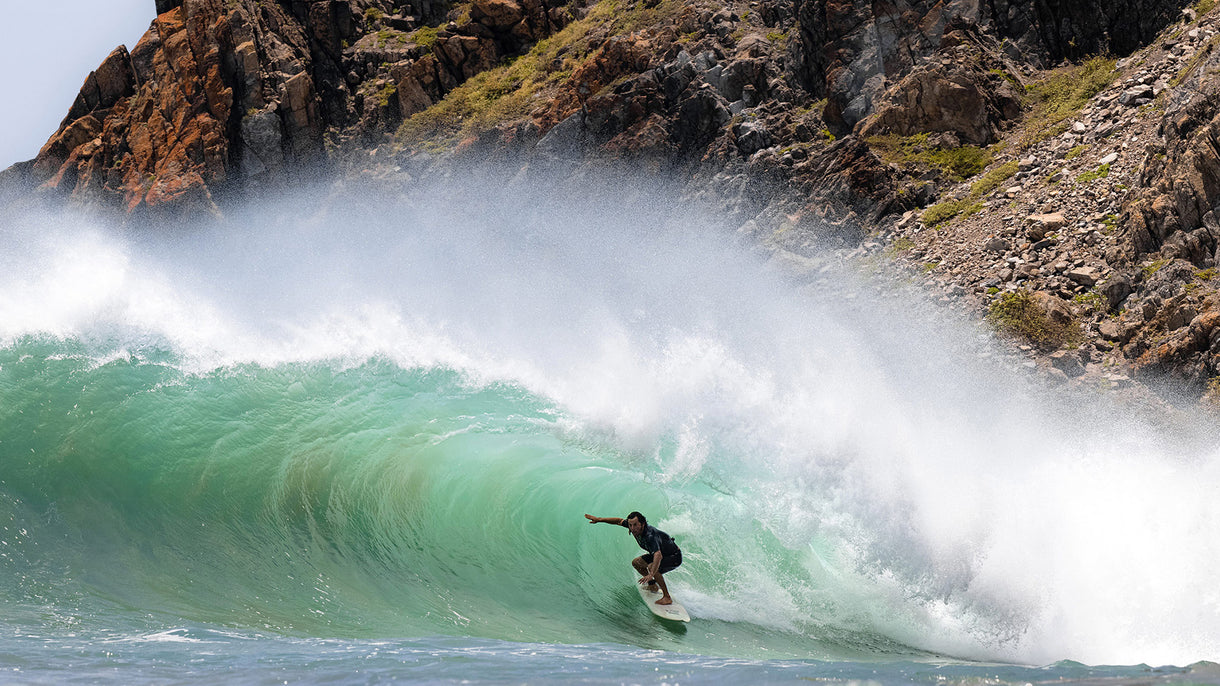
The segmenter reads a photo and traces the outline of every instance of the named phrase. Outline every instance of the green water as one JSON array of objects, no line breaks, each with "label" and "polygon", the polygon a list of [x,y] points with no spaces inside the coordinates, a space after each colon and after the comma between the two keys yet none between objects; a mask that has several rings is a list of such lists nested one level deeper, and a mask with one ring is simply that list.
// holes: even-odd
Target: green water
[{"label": "green water", "polygon": [[[849,654],[872,646],[906,651],[884,637],[840,635],[836,644],[814,636],[816,624],[793,613],[755,624],[727,622],[696,639],[641,617],[627,567],[634,543],[618,529],[588,526],[581,514],[644,509],[678,521],[714,512],[711,504],[727,497],[696,481],[671,487],[655,484],[655,469],[602,444],[564,435],[562,411],[509,384],[473,387],[453,370],[403,370],[375,359],[348,367],[317,363],[266,368],[248,365],[197,375],[179,372],[165,354],[128,352],[102,363],[68,342],[29,339],[0,353],[3,410],[5,557],[7,594],[31,602],[67,594],[93,602],[179,614],[197,621],[306,636],[351,637],[454,635],[545,642],[615,641],[757,657]],[[687,561],[676,587],[715,588],[740,560],[711,557],[693,531],[681,531]],[[806,583],[796,555],[759,533],[738,543],[745,553],[786,569],[789,583]]]}]

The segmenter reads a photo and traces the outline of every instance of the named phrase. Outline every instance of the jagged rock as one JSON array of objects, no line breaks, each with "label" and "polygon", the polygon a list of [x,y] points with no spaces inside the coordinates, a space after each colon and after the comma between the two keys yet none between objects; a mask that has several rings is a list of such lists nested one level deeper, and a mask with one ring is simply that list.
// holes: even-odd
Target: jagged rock
[{"label": "jagged rock", "polygon": [[1034,291],[1032,295],[1032,301],[1047,317],[1052,322],[1060,326],[1066,326],[1072,323],[1074,316],[1070,307],[1067,302],[1055,295],[1044,291]]},{"label": "jagged rock", "polygon": [[[741,59],[729,63],[723,70],[719,78],[718,89],[728,102],[740,101],[749,91],[753,93],[752,100],[767,92],[767,74],[765,61],[761,59]],[[755,102],[746,106],[752,106]]]},{"label": "jagged rock", "polygon": [[905,136],[926,132],[952,132],[964,142],[976,145],[985,145],[997,140],[996,129],[1020,114],[1020,95],[1007,81],[985,71],[972,61],[955,61],[919,66],[879,98],[874,116],[862,123],[859,135],[865,137],[891,133]]},{"label": "jagged rock", "polygon": [[1113,311],[1120,306],[1133,291],[1133,285],[1130,276],[1122,273],[1119,273],[1112,276],[1102,288],[1102,293],[1106,298],[1108,311]]},{"label": "jagged rock", "polygon": [[1134,335],[1138,329],[1138,325],[1132,322],[1113,319],[1104,319],[1098,326],[1099,333],[1104,340],[1115,342],[1121,345],[1125,345]]},{"label": "jagged rock", "polygon": [[[471,13],[489,24],[467,24],[461,33],[442,32],[429,52],[394,31],[412,28],[421,15],[387,12],[381,21],[361,20],[348,0],[309,3],[264,3],[258,0],[168,0],[156,3],[160,13],[132,52],[119,47],[87,78],[62,125],[32,162],[13,173],[29,176],[23,183],[40,184],[42,192],[137,214],[181,215],[196,210],[215,212],[214,192],[238,192],[247,180],[281,184],[326,169],[322,137],[329,128],[336,138],[385,135],[402,119],[431,105],[454,87],[563,25],[569,15],[547,0],[480,0]],[[428,19],[443,11],[438,3],[424,2],[416,8]]]},{"label": "jagged rock", "polygon": [[525,18],[525,11],[520,3],[510,0],[474,0],[470,17],[476,22],[495,30],[503,31],[507,30]]},{"label": "jagged rock", "polygon": [[737,143],[743,154],[750,155],[770,145],[771,138],[764,126],[757,122],[745,122],[735,127],[735,133],[737,137]]},{"label": "jagged rock", "polygon": [[[1208,352],[1220,327],[1220,310],[1213,309],[1195,317],[1185,328],[1179,328],[1178,332],[1168,340],[1149,351],[1147,363],[1154,366],[1163,367],[1177,363],[1181,363],[1194,356]],[[1204,381],[1207,379],[1197,379],[1197,381]]]},{"label": "jagged rock", "polygon": [[1189,324],[1198,314],[1197,310],[1193,306],[1185,305],[1178,303],[1173,307],[1166,317],[1166,330],[1171,331],[1175,331]]}]

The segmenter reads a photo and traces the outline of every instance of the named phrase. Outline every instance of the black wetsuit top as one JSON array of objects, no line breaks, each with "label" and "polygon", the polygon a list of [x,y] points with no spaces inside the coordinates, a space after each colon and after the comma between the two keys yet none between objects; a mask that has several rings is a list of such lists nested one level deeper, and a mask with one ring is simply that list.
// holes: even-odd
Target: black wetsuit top
[{"label": "black wetsuit top", "polygon": [[[649,553],[661,552],[663,564],[667,566],[674,563],[681,563],[681,550],[668,534],[650,525],[646,525],[643,531],[638,535],[633,535],[640,547]],[[621,525],[625,528],[629,527],[625,518]]]}]

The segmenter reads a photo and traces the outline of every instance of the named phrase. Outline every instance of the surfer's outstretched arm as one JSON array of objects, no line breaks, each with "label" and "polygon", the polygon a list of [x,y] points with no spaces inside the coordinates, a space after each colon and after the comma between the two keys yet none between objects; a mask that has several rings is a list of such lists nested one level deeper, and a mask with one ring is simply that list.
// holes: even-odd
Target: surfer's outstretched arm
[{"label": "surfer's outstretched arm", "polygon": [[618,517],[596,517],[589,514],[583,515],[592,523],[608,523],[621,526],[624,520]]}]

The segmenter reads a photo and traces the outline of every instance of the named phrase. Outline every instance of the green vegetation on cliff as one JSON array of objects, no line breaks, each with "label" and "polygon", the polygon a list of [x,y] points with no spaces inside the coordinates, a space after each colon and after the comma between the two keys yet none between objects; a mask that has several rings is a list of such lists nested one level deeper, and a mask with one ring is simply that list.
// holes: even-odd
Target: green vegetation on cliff
[{"label": "green vegetation on cliff", "polygon": [[960,216],[970,216],[980,211],[983,207],[981,203],[975,201],[971,198],[956,200],[948,200],[928,207],[922,214],[920,218],[925,225],[933,227]]},{"label": "green vegetation on cliff", "polygon": [[1004,293],[994,300],[989,308],[987,320],[1001,332],[1019,336],[1043,347],[1059,347],[1076,344],[1080,337],[1079,325],[1074,321],[1058,322],[1051,318],[1037,303],[1033,294],[1027,290],[1022,289]]},{"label": "green vegetation on cliff", "polygon": [[[493,129],[499,124],[527,116],[545,100],[542,92],[556,89],[569,80],[577,69],[586,64],[607,39],[646,27],[671,25],[684,7],[680,0],[663,0],[648,8],[639,3],[629,6],[618,0],[603,0],[592,6],[584,18],[571,23],[558,32],[538,42],[526,53],[501,66],[479,73],[445,95],[443,99],[427,109],[406,119],[397,130],[396,141],[401,146],[420,144],[437,149],[447,149],[457,142]],[[416,43],[422,37],[416,32]]]},{"label": "green vegetation on cliff", "polygon": [[960,181],[978,174],[992,162],[992,154],[985,149],[969,145],[947,148],[929,145],[929,133],[922,133],[906,137],[891,135],[869,137],[867,141],[869,145],[886,162],[904,165],[921,165],[940,170],[955,181]]},{"label": "green vegetation on cliff", "polygon": [[1031,85],[1028,90],[1032,108],[1026,119],[1025,134],[1020,141],[1020,147],[1025,148],[1047,138],[1058,135],[1066,129],[1068,120],[1076,115],[1092,97],[1109,86],[1117,76],[1116,60],[1098,55],[1079,64],[1053,70],[1044,78]]},{"label": "green vegetation on cliff", "polygon": [[993,192],[1005,181],[1017,173],[1019,166],[1017,161],[1013,160],[1000,165],[989,171],[972,184],[968,197],[957,200],[949,200],[930,206],[922,213],[920,220],[927,226],[936,226],[960,216],[967,217],[980,211],[983,207],[979,199]]}]

